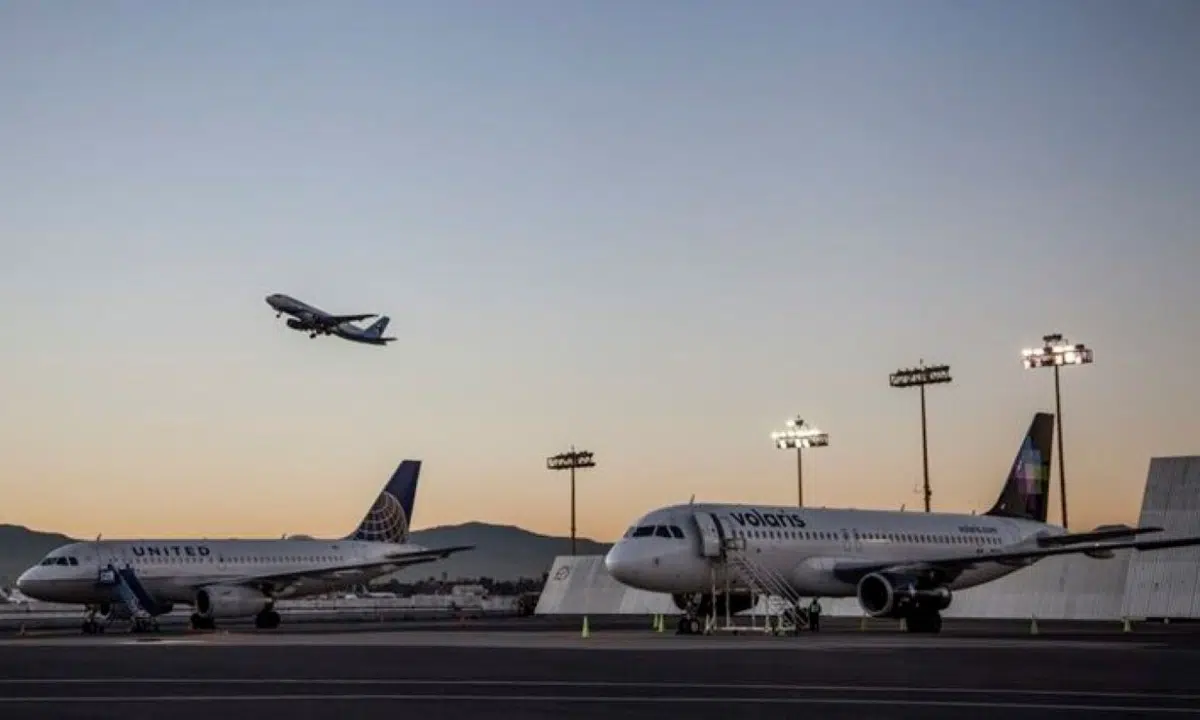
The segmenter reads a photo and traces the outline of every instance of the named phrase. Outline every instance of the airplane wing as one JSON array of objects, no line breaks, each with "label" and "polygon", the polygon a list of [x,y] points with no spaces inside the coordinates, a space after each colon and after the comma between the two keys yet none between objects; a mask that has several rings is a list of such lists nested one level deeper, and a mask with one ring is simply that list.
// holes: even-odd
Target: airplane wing
[{"label": "airplane wing", "polygon": [[1090,532],[1074,533],[1055,536],[1046,536],[1038,539],[1039,546],[1044,547],[1060,546],[1135,536],[1141,534],[1163,532],[1163,527],[1142,527],[1134,528],[1123,526],[1101,526]]},{"label": "airplane wing", "polygon": [[245,576],[213,583],[204,583],[209,586],[214,584],[252,587],[259,589],[270,588],[276,592],[280,592],[298,580],[313,579],[335,579],[342,575],[364,570],[384,570],[389,572],[413,565],[444,559],[457,552],[475,549],[473,545],[429,549],[407,552],[398,552],[379,559],[333,566],[327,565],[313,568],[286,572]]},{"label": "airplane wing", "polygon": [[327,315],[315,317],[313,321],[316,325],[333,327],[344,322],[356,322],[376,317],[376,314],[357,314],[355,315]]},{"label": "airplane wing", "polygon": [[937,582],[949,582],[967,569],[980,563],[1000,563],[1018,566],[1027,565],[1036,560],[1050,556],[1132,548],[1141,551],[1148,551],[1200,545],[1200,536],[1154,540],[1133,540],[1106,543],[1094,542],[1084,542],[1065,546],[993,551],[981,548],[971,555],[962,554],[930,559],[915,560],[911,562],[880,562],[845,560],[836,561],[832,569],[833,574],[844,582],[856,583],[864,576],[873,572],[891,572],[924,577]]}]

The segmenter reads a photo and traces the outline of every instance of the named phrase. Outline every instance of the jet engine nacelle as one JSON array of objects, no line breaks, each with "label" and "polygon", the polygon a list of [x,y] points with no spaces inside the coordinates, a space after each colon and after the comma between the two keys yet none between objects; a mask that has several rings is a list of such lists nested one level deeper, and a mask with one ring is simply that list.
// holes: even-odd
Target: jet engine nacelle
[{"label": "jet engine nacelle", "polygon": [[195,608],[198,614],[208,618],[246,617],[256,615],[272,606],[272,599],[255,590],[242,587],[217,585],[206,587],[197,591],[195,599]]},{"label": "jet engine nacelle", "polygon": [[287,326],[292,329],[299,331],[307,330],[308,328],[305,323],[295,318],[289,318],[286,322]]},{"label": "jet engine nacelle", "polygon": [[872,573],[863,577],[858,583],[857,596],[860,605],[867,614],[873,617],[902,617],[916,611],[940,611],[948,607],[952,599],[951,591],[947,587],[939,586],[928,588],[919,588],[917,579],[884,573]]}]

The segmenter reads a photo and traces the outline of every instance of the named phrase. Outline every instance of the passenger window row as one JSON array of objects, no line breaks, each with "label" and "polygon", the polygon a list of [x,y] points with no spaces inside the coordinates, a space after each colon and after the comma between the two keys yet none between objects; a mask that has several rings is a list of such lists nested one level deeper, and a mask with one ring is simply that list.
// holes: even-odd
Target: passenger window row
[{"label": "passenger window row", "polygon": [[[858,541],[873,542],[898,542],[924,544],[973,545],[985,544],[998,545],[1003,542],[996,536],[956,534],[951,535],[939,534],[881,533],[856,533],[853,538]],[[753,530],[749,531],[735,530],[735,537],[771,539],[793,539],[839,541],[847,540],[836,532],[785,530]]]}]

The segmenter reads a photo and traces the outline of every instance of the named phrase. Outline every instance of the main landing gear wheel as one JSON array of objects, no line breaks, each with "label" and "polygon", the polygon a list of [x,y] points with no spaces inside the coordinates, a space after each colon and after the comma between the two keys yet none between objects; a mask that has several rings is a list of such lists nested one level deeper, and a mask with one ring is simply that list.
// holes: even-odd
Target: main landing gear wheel
[{"label": "main landing gear wheel", "polygon": [[104,626],[100,623],[93,619],[85,619],[82,624],[81,630],[83,634],[100,634],[104,632]]},{"label": "main landing gear wheel", "polygon": [[701,624],[697,617],[682,616],[679,621],[677,628],[677,634],[684,635],[690,635],[701,634]]},{"label": "main landing gear wheel", "polygon": [[158,622],[155,618],[133,618],[131,622],[130,633],[157,632],[160,630]]},{"label": "main landing gear wheel", "polygon": [[923,613],[911,615],[906,618],[906,627],[908,632],[913,633],[924,633],[935,634],[940,633],[942,626],[942,618],[940,613],[933,612],[931,613]]},{"label": "main landing gear wheel", "polygon": [[190,623],[193,630],[215,630],[215,619],[203,616],[198,613],[193,613],[190,618]]},{"label": "main landing gear wheel", "polygon": [[258,614],[255,618],[255,627],[259,629],[274,629],[280,626],[281,619],[280,615],[274,610],[267,610]]}]

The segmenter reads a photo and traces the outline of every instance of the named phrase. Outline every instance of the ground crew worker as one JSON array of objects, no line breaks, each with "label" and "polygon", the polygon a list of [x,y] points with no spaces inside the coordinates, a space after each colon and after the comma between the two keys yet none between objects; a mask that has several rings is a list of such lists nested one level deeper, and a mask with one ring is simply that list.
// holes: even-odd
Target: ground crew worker
[{"label": "ground crew worker", "polygon": [[818,600],[815,596],[809,606],[808,618],[810,630],[813,632],[819,631],[821,607]]}]

